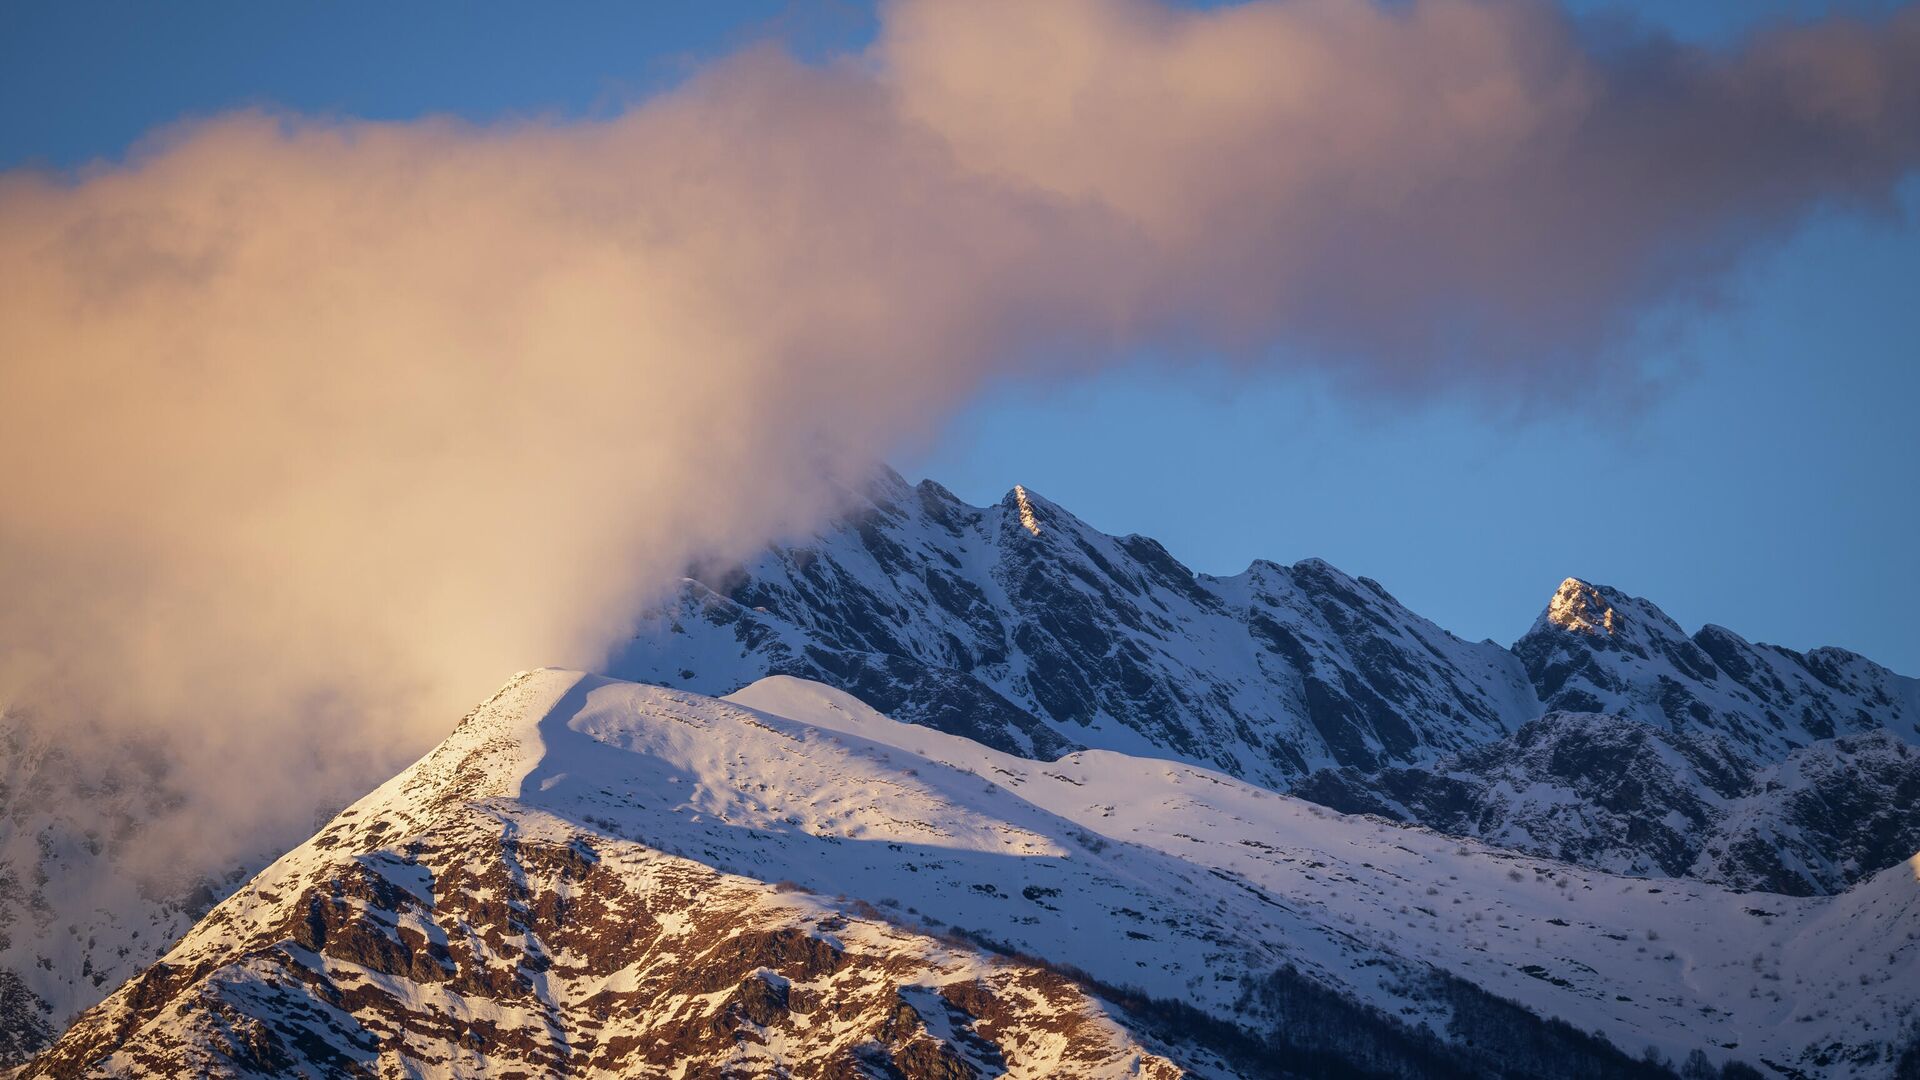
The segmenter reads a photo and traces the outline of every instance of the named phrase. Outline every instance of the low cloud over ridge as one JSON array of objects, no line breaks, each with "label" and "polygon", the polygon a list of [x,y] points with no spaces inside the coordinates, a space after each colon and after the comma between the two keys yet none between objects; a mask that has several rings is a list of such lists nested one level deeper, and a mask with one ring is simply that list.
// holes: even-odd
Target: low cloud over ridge
[{"label": "low cloud over ridge", "polygon": [[888,5],[869,53],[811,67],[764,47],[716,63],[681,88],[604,121],[475,127],[441,119],[386,124],[240,112],[165,132],[129,160],[75,177],[0,175],[0,446],[10,474],[0,518],[0,695],[56,738],[169,732],[195,843],[253,843],[261,829],[297,830],[322,792],[351,792],[439,735],[459,709],[519,666],[591,666],[647,595],[699,552],[743,550],[819,516],[868,462],[936,423],[992,378],[1087,371],[1137,346],[1168,342],[1323,366],[1358,387],[1404,395],[1463,385],[1520,395],[1623,378],[1605,347],[1646,305],[1704,290],[1743,253],[1822,206],[1880,207],[1920,159],[1920,9],[1871,23],[1835,19],[1762,33],[1723,53],[1628,31],[1581,30],[1551,6],[1514,0],[1274,0],[1197,13],[1149,1],[902,0]]}]

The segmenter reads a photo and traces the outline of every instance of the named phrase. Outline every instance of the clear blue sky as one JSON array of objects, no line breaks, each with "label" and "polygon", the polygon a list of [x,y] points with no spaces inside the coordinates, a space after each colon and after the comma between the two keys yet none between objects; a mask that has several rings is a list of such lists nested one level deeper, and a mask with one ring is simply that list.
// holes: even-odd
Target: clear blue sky
[{"label": "clear blue sky", "polygon": [[[1288,561],[1313,554],[1379,580],[1413,607],[1465,636],[1509,641],[1527,627],[1558,580],[1571,573],[1652,598],[1690,630],[1706,620],[1786,646],[1847,645],[1911,675],[1920,673],[1920,290],[1920,179],[1906,185],[1902,219],[1824,218],[1742,267],[1728,304],[1645,346],[1651,365],[1681,372],[1666,394],[1635,412],[1606,404],[1495,420],[1463,400],[1391,407],[1339,399],[1298,378],[1229,379],[1215,370],[1145,365],[1067,387],[1007,386],[957,420],[937,442],[896,462],[908,473],[934,476],[978,503],[1020,481],[1105,529],[1153,534],[1196,569],[1232,573],[1256,556]],[[30,163],[64,168],[120,154],[146,131],[183,117],[259,103],[380,119],[450,111],[479,121],[509,115],[599,115],[672,84],[704,59],[771,32],[816,55],[865,41],[874,22],[865,5],[708,0],[700,4],[11,4],[0,10],[0,169]],[[1685,4],[1576,0],[1580,12],[1626,11],[1689,39],[1722,43],[1762,18],[1812,16],[1835,5],[1791,0],[1694,0]]]}]

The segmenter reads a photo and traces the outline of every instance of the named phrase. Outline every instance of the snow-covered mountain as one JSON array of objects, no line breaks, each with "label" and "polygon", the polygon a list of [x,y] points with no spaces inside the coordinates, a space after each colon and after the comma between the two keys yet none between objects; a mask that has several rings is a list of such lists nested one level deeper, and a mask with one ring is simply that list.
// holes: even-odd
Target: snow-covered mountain
[{"label": "snow-covered mountain", "polygon": [[[1833,893],[1904,861],[1918,846],[1915,790],[1920,684],[1836,649],[1803,653],[1748,643],[1711,625],[1689,639],[1651,603],[1569,578],[1515,649],[1462,641],[1407,610],[1375,583],[1310,559],[1288,567],[1260,561],[1232,578],[1193,574],[1151,539],[1102,535],[1039,495],[1017,487],[995,506],[969,507],[931,481],[912,486],[889,472],[847,516],[803,542],[773,546],[745,565],[697,573],[647,618],[606,669],[622,677],[721,695],[778,674],[831,684],[897,718],[1037,762],[1092,749],[1207,767],[1268,788],[1610,872],[1670,876],[1801,895]],[[0,1066],[21,1056],[166,950],[200,913],[243,880],[227,867],[184,868],[164,882],[125,861],[145,821],[172,798],[162,775],[87,775],[17,737],[0,769]]]},{"label": "snow-covered mountain", "polygon": [[672,602],[652,613],[607,669],[621,677],[722,694],[768,674],[789,674],[839,685],[895,715],[1026,756],[1048,757],[1077,746],[1137,751],[1203,764],[1278,789],[1319,768],[1370,769],[1427,762],[1499,740],[1549,711],[1609,713],[1680,734],[1706,733],[1747,766],[1766,766],[1815,741],[1886,728],[1908,742],[1920,741],[1920,683],[1840,649],[1793,650],[1750,643],[1715,625],[1689,638],[1652,603],[1569,577],[1515,648],[1462,641],[1403,607],[1375,583],[1311,559],[1286,567],[1260,560],[1232,578],[1193,573],[1150,538],[1105,536],[1038,495],[1016,487],[997,506],[970,507],[930,480],[914,486],[887,472],[854,510],[810,539],[772,547],[749,563],[687,578]]},{"label": "snow-covered mountain", "polygon": [[213,910],[162,960],[84,1016],[24,1075],[471,1075],[479,1072],[838,1076],[1657,1075],[1619,1047],[1835,1075],[1886,1075],[1920,981],[1920,863],[1893,868],[1834,898],[1800,899],[1618,877],[1361,817],[1349,817],[1195,766],[1095,750],[1045,764],[879,715],[845,693],[792,678],[765,679],[727,700],[546,670],[516,678],[422,760],[346,811]]},{"label": "snow-covered mountain", "polygon": [[1920,750],[1883,730],[1821,741],[1794,751],[1778,765],[1756,770],[1710,733],[1677,734],[1634,720],[1598,714],[1552,713],[1504,739],[1424,767],[1397,767],[1366,773],[1349,769],[1319,771],[1296,784],[1291,793],[1349,813],[1369,813],[1613,872],[1651,876],[1687,876],[1739,888],[1799,895],[1831,894],[1920,851]]},{"label": "snow-covered mountain", "polygon": [[[1899,744],[1920,741],[1920,684],[1838,648],[1803,653],[1749,642],[1715,625],[1689,637],[1651,602],[1568,578],[1514,649],[1464,642],[1405,609],[1375,583],[1310,559],[1288,568],[1260,561],[1233,578],[1194,574],[1147,538],[1105,536],[1022,487],[993,507],[968,507],[932,481],[913,486],[888,473],[850,515],[802,543],[774,546],[748,564],[686,579],[673,603],[652,614],[609,669],[620,676],[723,694],[768,674],[789,674],[837,685],[893,714],[1027,757],[1050,758],[1077,746],[1107,748],[1206,765],[1265,786],[1497,841],[1619,872],[1683,875],[1798,893],[1830,892],[1912,854],[1920,812],[1903,800],[1914,766]],[[1850,792],[1845,768],[1802,771],[1785,763],[1796,752],[1807,762],[1873,763]],[[1874,814],[1836,811],[1849,800]],[[1759,781],[1774,766],[1789,779]]]},{"label": "snow-covered mountain", "polygon": [[139,747],[86,760],[0,710],[0,1066],[18,1060],[43,1044],[74,1016],[160,957],[212,905],[270,858],[247,867],[206,875],[141,859],[145,830],[181,798],[158,763],[164,758]]},{"label": "snow-covered mountain", "polygon": [[1773,645],[1754,645],[1727,629],[1709,624],[1690,638],[1654,604],[1608,587],[1567,579],[1530,630],[1514,647],[1546,709],[1611,714],[1644,721],[1677,733],[1710,732],[1751,763],[1776,763],[1793,750],[1827,738],[1885,728],[1909,742],[1920,741],[1920,680],[1902,677],[1847,650],[1821,647],[1805,654]]},{"label": "snow-covered mountain", "polygon": [[838,685],[891,714],[1025,756],[1047,758],[1080,746],[1172,756],[1275,788],[1322,766],[1371,767],[1429,759],[1496,739],[1539,713],[1521,662],[1496,644],[1464,642],[1409,611],[1371,580],[1352,578],[1316,559],[1286,567],[1263,561],[1230,578],[1195,575],[1152,539],[1103,535],[1040,496],[1016,487],[996,507],[970,507],[930,480],[913,487],[887,473],[858,510],[807,542],[771,548],[752,564],[687,579],[673,604],[653,614],[608,670],[621,677],[723,694],[769,674],[788,674]]}]

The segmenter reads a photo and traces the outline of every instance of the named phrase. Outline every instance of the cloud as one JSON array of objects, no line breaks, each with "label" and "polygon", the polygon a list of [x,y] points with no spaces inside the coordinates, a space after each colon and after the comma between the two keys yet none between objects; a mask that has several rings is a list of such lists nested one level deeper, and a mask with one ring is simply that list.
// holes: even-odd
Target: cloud
[{"label": "cloud", "polygon": [[1642,305],[1705,286],[1751,244],[1778,235],[1819,204],[1879,204],[1920,154],[1920,13],[1909,8],[1882,25],[1838,20],[1762,33],[1734,54],[1711,53],[1613,27],[1580,28],[1541,3],[1432,0],[1388,6],[1344,0],[1291,0],[1192,13],[1149,2],[987,0],[965,4],[903,4],[891,10],[882,47],[890,87],[904,112],[948,137],[963,167],[1111,209],[1151,239],[1166,315],[1259,345],[1291,340],[1379,388],[1471,377],[1503,384],[1591,380],[1610,340]]},{"label": "cloud", "polygon": [[1169,343],[1318,366],[1373,392],[1549,393],[1633,376],[1607,347],[1646,305],[1707,289],[1741,254],[1825,205],[1875,207],[1920,160],[1920,11],[1872,24],[1832,20],[1762,33],[1728,53],[1576,26],[1546,5],[1502,0],[1286,0],[1195,12],[1143,0],[899,0],[869,53],[809,67],[770,47],[745,51],[611,120],[476,127],[442,119],[386,124],[247,111],[181,126],[82,176],[0,175],[0,454],[9,476],[0,516],[0,692],[35,725],[99,747],[164,733],[193,841],[218,855],[304,827],[314,800],[355,792],[444,732],[458,711],[519,667],[594,664],[648,595],[697,554],[742,551],[819,518],[871,461],[936,424],[990,379],[1086,372],[1136,346]]}]

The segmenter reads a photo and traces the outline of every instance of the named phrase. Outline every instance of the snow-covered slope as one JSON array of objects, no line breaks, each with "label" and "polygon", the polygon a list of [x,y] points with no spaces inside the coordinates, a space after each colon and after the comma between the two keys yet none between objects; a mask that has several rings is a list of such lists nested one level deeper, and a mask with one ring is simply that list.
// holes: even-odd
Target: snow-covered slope
[{"label": "snow-covered slope", "polygon": [[1920,750],[1882,730],[1822,741],[1790,754],[1786,760],[1759,772],[1745,795],[1730,804],[1689,872],[1693,876],[1749,888],[1802,895],[1837,891],[1920,849]]},{"label": "snow-covered slope", "polygon": [[1691,638],[1651,602],[1569,577],[1530,630],[1514,647],[1547,709],[1622,715],[1676,732],[1711,732],[1751,763],[1776,763],[1792,750],[1820,740],[1885,728],[1908,742],[1920,742],[1920,680],[1903,677],[1846,650],[1823,647],[1804,654],[1776,646],[1751,644],[1731,631],[1709,624]]},{"label": "snow-covered slope", "polygon": [[203,913],[268,859],[214,877],[156,864],[141,848],[146,828],[179,798],[153,755],[134,748],[84,761],[0,710],[0,1066],[18,1061],[64,1027],[74,1016],[162,955]]},{"label": "snow-covered slope", "polygon": [[1421,767],[1319,771],[1296,784],[1292,793],[1348,813],[1370,813],[1618,873],[1654,876],[1689,876],[1734,887],[1799,895],[1832,894],[1920,851],[1920,750],[1882,730],[1817,742],[1793,752],[1778,765],[1755,770],[1729,744],[1707,732],[1677,734],[1634,720],[1598,714],[1553,713],[1494,743]]},{"label": "snow-covered slope", "polygon": [[753,564],[686,580],[675,602],[650,617],[608,670],[617,676],[714,693],[728,692],[768,674],[793,674],[839,686],[896,715],[1027,757],[1048,758],[1084,745],[1201,763],[1276,788],[1316,767],[1418,761],[1497,738],[1539,712],[1520,662],[1497,645],[1465,643],[1405,609],[1376,584],[1312,559],[1287,567],[1261,561],[1230,579],[1193,574],[1150,538],[1104,536],[1037,494],[1021,489],[991,507],[970,507],[930,480],[914,487],[887,473],[861,508],[806,543],[772,548]]},{"label": "snow-covered slope", "polygon": [[[621,837],[628,828],[679,821],[694,842],[703,819],[685,800],[709,789],[668,759],[647,757],[635,742],[705,721],[686,701],[603,686],[597,696],[580,676],[546,671],[514,681],[426,758],[354,806],[211,912],[165,959],[82,1019],[25,1075],[450,1075],[588,1072],[624,1075],[754,1075],[780,1059],[814,1074],[915,1062],[932,1067],[1018,1063],[1008,1075],[1175,1076],[1065,978],[1030,966],[999,964],[873,919],[856,920],[791,885],[735,877],[706,866]],[[730,756],[716,743],[709,766]]]},{"label": "snow-covered slope", "polygon": [[1509,847],[1623,874],[1669,876],[1687,874],[1728,803],[1751,785],[1753,770],[1711,735],[1677,736],[1638,721],[1597,714],[1553,713],[1527,724],[1512,736],[1423,767],[1402,767],[1366,773],[1351,769],[1323,771],[1301,780],[1292,793],[1347,813],[1371,813]]},{"label": "snow-covered slope", "polygon": [[651,614],[607,669],[617,676],[721,694],[768,674],[791,674],[837,685],[898,716],[1026,756],[1044,758],[1081,746],[1154,754],[1214,767],[1278,789],[1320,767],[1376,768],[1425,762],[1497,740],[1549,711],[1609,713],[1680,733],[1709,733],[1749,766],[1769,765],[1818,740],[1884,728],[1910,742],[1920,741],[1920,684],[1838,648],[1805,653],[1748,642],[1714,625],[1690,638],[1652,603],[1569,577],[1515,649],[1464,642],[1405,609],[1375,583],[1311,559],[1286,567],[1262,561],[1227,579],[1192,573],[1151,539],[1103,535],[1038,495],[1020,488],[992,507],[971,507],[929,480],[912,486],[889,472],[856,510],[806,542],[772,547],[749,564],[687,578],[673,602]]},{"label": "snow-covered slope", "polygon": [[[1689,640],[1652,604],[1569,579],[1515,650],[1461,641],[1406,610],[1375,584],[1311,559],[1287,567],[1260,561],[1234,577],[1194,575],[1148,538],[1104,536],[1025,488],[988,507],[969,507],[932,482],[911,485],[887,473],[857,510],[807,542],[771,548],[745,566],[691,577],[609,664],[614,674],[711,693],[727,693],[770,674],[798,675],[840,687],[900,718],[1040,761],[1090,747],[1208,766],[1267,787],[1318,792],[1329,776],[1381,786],[1341,802],[1620,871],[1707,874],[1716,880],[1797,892],[1834,890],[1901,859],[1915,817],[1905,761],[1875,730],[1914,741],[1920,685],[1837,649],[1802,654],[1747,643],[1711,625]],[[23,744],[0,763],[0,1014],[61,1026],[167,947],[205,907],[238,883],[225,866],[186,867],[164,882],[123,858],[169,793],[154,775],[85,776]],[[1518,734],[1550,708],[1600,708],[1642,723],[1571,755]],[[40,1034],[24,1019],[0,1025],[0,1064]],[[1681,745],[1714,746],[1712,770],[1673,755]],[[1476,780],[1460,763],[1472,758],[1492,768]],[[1584,759],[1594,775],[1576,778],[1566,766]],[[1824,731],[1870,742],[1827,743]],[[1784,764],[1803,745],[1807,768]],[[1424,784],[1439,795],[1394,794]],[[1777,766],[1779,783],[1754,778]]]},{"label": "snow-covered slope", "polygon": [[[803,543],[773,547],[747,565],[686,579],[675,601],[652,615],[608,669],[620,676],[722,694],[768,674],[791,674],[839,686],[895,716],[1041,760],[1087,746],[1202,764],[1280,791],[1292,788],[1341,808],[1362,808],[1627,873],[1712,873],[1716,880],[1800,892],[1828,892],[1901,859],[1911,813],[1871,822],[1821,810],[1842,793],[1732,807],[1762,770],[1801,750],[1846,758],[1851,751],[1816,747],[1840,736],[1882,732],[1920,742],[1920,684],[1836,648],[1803,653],[1748,642],[1714,625],[1689,638],[1651,602],[1568,578],[1514,650],[1461,641],[1408,611],[1368,579],[1353,579],[1315,559],[1284,567],[1262,561],[1230,579],[1192,573],[1146,538],[1104,536],[1024,487],[989,508],[968,507],[931,481],[914,486],[886,473],[855,512]],[[1755,823],[1717,856],[1706,833],[1731,814]],[[1565,719],[1518,734],[1552,710],[1610,714],[1633,723]],[[1903,790],[1892,782],[1862,785],[1864,797]]]},{"label": "snow-covered slope", "polygon": [[[1232,1054],[1349,1030],[1391,1074],[1474,1075],[1532,1044],[1566,1075],[1634,1075],[1634,1062],[1570,1029],[1549,1028],[1515,1010],[1490,1024],[1497,994],[1635,1049],[1650,1044],[1676,1060],[1694,1049],[1822,1073],[1880,1075],[1920,983],[1920,868],[1903,865],[1832,899],[1756,898],[1701,885],[1625,879],[1323,809],[1203,768],[1094,749],[1043,764],[880,715],[841,691],[791,678],[769,678],[726,700],[548,670],[518,678],[433,751],[223,902],[155,967],[82,1018],[28,1074],[323,1071],[425,1075],[615,1068],[632,1075],[769,1072],[775,1058],[801,1075],[977,1075],[1285,1074],[1285,1060]],[[1338,1024],[1305,1022],[1308,1002],[1346,1010]],[[1328,1058],[1301,1057],[1298,1071],[1332,1073]],[[974,1067],[910,1068],[913,1057]]]}]

